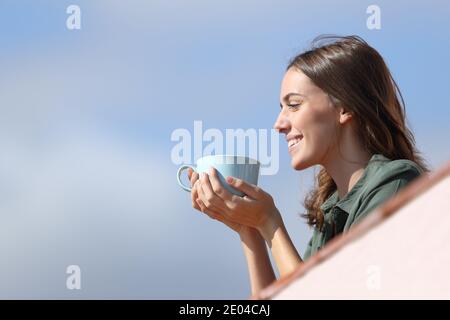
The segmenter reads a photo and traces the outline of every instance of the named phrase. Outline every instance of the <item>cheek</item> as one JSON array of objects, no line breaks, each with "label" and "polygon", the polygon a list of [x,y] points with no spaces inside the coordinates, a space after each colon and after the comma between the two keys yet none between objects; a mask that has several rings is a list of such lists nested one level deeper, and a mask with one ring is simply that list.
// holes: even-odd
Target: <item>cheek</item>
[{"label": "cheek", "polygon": [[306,113],[298,120],[299,129],[303,132],[305,139],[306,144],[309,144],[308,148],[319,149],[327,149],[332,142],[333,144],[336,133],[336,129],[334,119],[330,113],[324,112],[312,112]]}]

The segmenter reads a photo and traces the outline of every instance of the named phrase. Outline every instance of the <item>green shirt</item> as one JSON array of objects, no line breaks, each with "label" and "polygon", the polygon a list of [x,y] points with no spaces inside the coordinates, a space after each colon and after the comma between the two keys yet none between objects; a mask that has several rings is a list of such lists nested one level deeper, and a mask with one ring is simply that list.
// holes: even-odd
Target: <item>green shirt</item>
[{"label": "green shirt", "polygon": [[322,230],[314,228],[313,236],[309,242],[303,258],[305,260],[322,248],[328,241],[338,234],[347,231],[376,208],[396,193],[403,187],[422,173],[420,167],[412,161],[403,159],[397,160],[391,160],[378,153],[372,156],[361,177],[349,192],[340,200],[337,190],[320,206],[324,214],[324,222]]}]

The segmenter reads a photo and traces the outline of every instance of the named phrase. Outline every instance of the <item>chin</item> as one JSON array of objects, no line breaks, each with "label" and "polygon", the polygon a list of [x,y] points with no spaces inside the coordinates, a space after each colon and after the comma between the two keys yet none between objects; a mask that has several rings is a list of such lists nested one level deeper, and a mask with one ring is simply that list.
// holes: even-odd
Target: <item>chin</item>
[{"label": "chin", "polygon": [[291,166],[296,170],[303,170],[308,168],[314,165],[314,163],[313,162],[303,158],[298,155],[294,155],[292,158],[291,162]]}]

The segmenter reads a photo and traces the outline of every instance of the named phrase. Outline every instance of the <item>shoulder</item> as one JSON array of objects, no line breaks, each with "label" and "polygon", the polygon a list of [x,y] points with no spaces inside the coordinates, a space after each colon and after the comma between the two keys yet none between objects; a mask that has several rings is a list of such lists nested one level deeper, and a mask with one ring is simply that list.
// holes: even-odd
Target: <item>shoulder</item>
[{"label": "shoulder", "polygon": [[421,168],[414,162],[410,160],[404,159],[399,159],[395,160],[391,160],[387,161],[379,167],[379,172],[380,176],[384,176],[388,177],[388,176],[411,175],[418,176],[423,173]]},{"label": "shoulder", "polygon": [[386,201],[416,178],[420,176],[423,172],[419,166],[412,161],[404,159],[395,160],[391,160],[387,159],[371,165],[370,168],[370,172],[364,184],[360,199],[358,203],[358,207],[352,219],[349,219],[347,228],[354,223],[357,222],[373,210],[378,206]]},{"label": "shoulder", "polygon": [[404,159],[391,160],[384,158],[374,164],[370,174],[370,178],[368,181],[366,191],[370,191],[383,185],[394,182],[399,182],[403,184],[407,183],[413,180],[419,176],[423,173],[422,169],[414,162],[410,160]]}]

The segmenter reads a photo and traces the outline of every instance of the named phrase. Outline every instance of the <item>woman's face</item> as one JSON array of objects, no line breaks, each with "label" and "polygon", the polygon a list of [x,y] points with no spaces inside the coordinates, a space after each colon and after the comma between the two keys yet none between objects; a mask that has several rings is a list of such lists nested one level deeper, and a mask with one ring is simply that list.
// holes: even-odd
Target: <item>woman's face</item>
[{"label": "woman's face", "polygon": [[333,106],[329,97],[325,92],[318,87],[302,72],[294,68],[290,68],[286,73],[282,81],[280,97],[281,109],[278,117],[273,127],[280,132],[285,134],[288,142],[288,151],[292,158],[291,163],[292,167],[297,170],[301,170],[317,164],[323,164],[336,150],[336,138],[337,128],[339,121],[339,111]]}]

